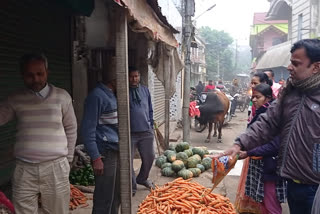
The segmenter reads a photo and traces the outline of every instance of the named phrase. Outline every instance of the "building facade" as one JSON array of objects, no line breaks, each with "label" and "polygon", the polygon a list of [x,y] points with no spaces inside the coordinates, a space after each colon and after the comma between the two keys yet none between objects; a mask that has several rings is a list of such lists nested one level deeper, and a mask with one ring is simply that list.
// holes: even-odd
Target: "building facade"
[{"label": "building facade", "polygon": [[206,70],[205,51],[205,43],[199,36],[195,36],[193,43],[192,41],[191,50],[191,69],[190,86],[195,86],[197,85],[199,81],[206,82]]}]

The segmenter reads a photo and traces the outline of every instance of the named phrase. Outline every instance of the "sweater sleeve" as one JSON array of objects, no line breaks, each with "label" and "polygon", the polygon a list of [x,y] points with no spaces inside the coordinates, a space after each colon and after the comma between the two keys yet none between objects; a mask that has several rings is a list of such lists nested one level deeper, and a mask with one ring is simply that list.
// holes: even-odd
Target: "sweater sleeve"
[{"label": "sweater sleeve", "polygon": [[281,110],[279,101],[274,101],[265,113],[261,114],[257,121],[253,124],[242,134],[235,140],[235,144],[239,145],[243,151],[248,151],[256,147],[260,146],[269,142],[276,136],[277,136],[280,129],[281,121]]},{"label": "sweater sleeve", "polygon": [[83,143],[86,148],[89,155],[92,160],[95,160],[100,157],[100,154],[97,146],[96,137],[96,131],[99,119],[102,111],[101,109],[102,101],[98,96],[92,94],[87,97],[87,98],[85,102],[84,111],[83,117],[81,125],[81,135]]},{"label": "sweater sleeve", "polygon": [[147,88],[148,94],[148,98],[149,110],[149,114],[150,124],[152,128],[154,124],[153,113],[153,109],[151,97],[149,90]]},{"label": "sweater sleeve", "polygon": [[278,153],[280,141],[280,138],[277,136],[270,142],[261,146],[255,148],[247,152],[248,156],[261,156],[265,157],[276,156]]},{"label": "sweater sleeve", "polygon": [[3,125],[4,125],[15,118],[15,114],[14,110],[10,104],[8,100],[5,101],[1,103],[0,104],[0,126]]},{"label": "sweater sleeve", "polygon": [[67,148],[68,146],[68,154],[67,158],[69,162],[72,162],[74,154],[74,152],[77,136],[77,122],[73,107],[71,97],[70,100],[63,114],[63,124],[67,139],[68,143]]}]

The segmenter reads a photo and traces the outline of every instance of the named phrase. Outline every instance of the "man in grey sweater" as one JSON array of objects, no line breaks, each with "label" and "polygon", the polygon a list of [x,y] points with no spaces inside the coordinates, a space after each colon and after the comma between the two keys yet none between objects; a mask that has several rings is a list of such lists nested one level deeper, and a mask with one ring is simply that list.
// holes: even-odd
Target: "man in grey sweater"
[{"label": "man in grey sweater", "polygon": [[136,177],[133,169],[132,177],[133,195],[135,195],[137,188],[137,184],[143,185],[149,189],[154,188],[154,184],[148,179],[149,175],[154,159],[155,153],[154,155],[153,141],[154,137],[153,128],[153,111],[150,93],[147,87],[140,85],[140,73],[137,69],[129,67],[129,78],[130,88],[129,92],[130,104],[130,118],[131,134],[132,156],[132,161],[133,161],[136,148],[138,148],[139,153],[141,157],[142,162],[141,166],[140,171],[137,177]]}]

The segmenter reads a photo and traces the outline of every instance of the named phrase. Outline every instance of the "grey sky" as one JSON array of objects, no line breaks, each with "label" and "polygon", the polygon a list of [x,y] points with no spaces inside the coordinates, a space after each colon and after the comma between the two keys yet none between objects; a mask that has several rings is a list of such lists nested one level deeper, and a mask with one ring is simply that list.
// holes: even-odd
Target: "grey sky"
[{"label": "grey sky", "polygon": [[233,38],[238,40],[239,45],[248,45],[249,43],[250,27],[253,23],[253,16],[254,12],[267,12],[269,8],[270,4],[267,0],[195,0],[196,8],[196,13],[194,18],[199,15],[215,3],[216,7],[204,14],[196,20],[196,24],[198,28],[202,26],[208,26],[214,29],[223,30],[231,34]]}]

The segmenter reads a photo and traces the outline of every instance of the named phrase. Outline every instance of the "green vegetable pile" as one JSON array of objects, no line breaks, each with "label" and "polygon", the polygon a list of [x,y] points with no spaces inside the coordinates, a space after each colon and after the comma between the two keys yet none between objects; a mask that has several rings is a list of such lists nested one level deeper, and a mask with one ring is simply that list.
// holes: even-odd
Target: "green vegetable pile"
[{"label": "green vegetable pile", "polygon": [[88,164],[83,168],[71,171],[69,178],[71,184],[76,185],[89,186],[93,186],[94,184],[94,175],[93,170],[90,164]]},{"label": "green vegetable pile", "polygon": [[164,151],[164,154],[160,156],[156,159],[155,163],[161,170],[161,175],[168,177],[182,177],[186,179],[193,177],[197,177],[203,172],[211,168],[212,159],[208,157],[203,157],[207,154],[209,154],[207,147],[190,147],[189,143],[185,142],[181,142],[175,146],[171,144],[169,146],[169,150]]}]

